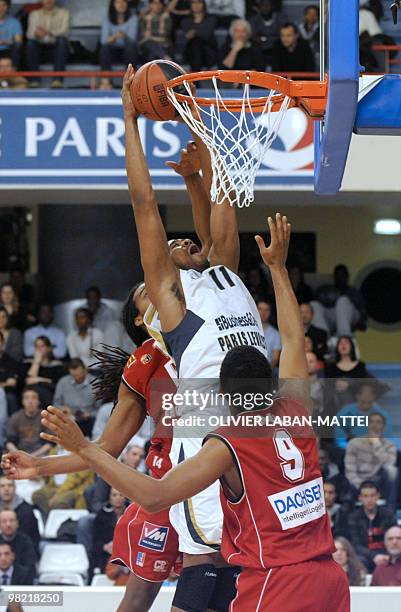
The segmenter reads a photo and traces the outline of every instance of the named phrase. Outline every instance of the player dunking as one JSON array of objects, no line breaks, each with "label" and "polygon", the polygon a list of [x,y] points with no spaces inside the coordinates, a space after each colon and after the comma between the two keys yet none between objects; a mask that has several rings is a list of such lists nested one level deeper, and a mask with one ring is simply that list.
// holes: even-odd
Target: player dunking
[{"label": "player dunking", "polygon": [[[131,101],[130,88],[135,73],[130,65],[124,78],[123,93],[126,133],[126,160],[128,181],[140,246],[141,259],[147,290],[153,306],[145,315],[145,322],[151,333],[161,331],[176,364],[181,384],[202,384],[202,379],[218,379],[221,362],[231,347],[242,344],[253,344],[266,355],[265,342],[260,318],[253,299],[237,274],[239,258],[239,241],[235,210],[227,202],[219,206],[210,203],[210,198],[206,197],[195,211],[195,226],[199,236],[205,237],[204,244],[210,244],[209,252],[202,251],[190,240],[176,239],[168,243],[158,208],[140,138],[137,122],[137,114]],[[222,520],[218,483],[214,483],[195,497],[171,509],[170,519],[179,536],[179,549],[184,553],[183,566],[173,604],[174,610],[206,610],[216,583],[215,563],[221,540]],[[191,438],[174,437],[171,454],[173,466],[182,460],[193,455],[201,448],[202,439],[195,432]],[[201,140],[198,146],[205,181],[211,173],[210,158]],[[224,610],[227,606],[220,601],[219,606]]]},{"label": "player dunking", "polygon": [[[117,462],[98,447],[86,441],[77,425],[59,410],[43,411],[43,425],[52,430],[53,434],[40,434],[44,439],[58,443],[81,457],[108,482],[152,512],[192,496],[212,483],[216,479],[220,479],[224,524],[222,552],[228,563],[241,565],[243,569],[237,582],[237,594],[230,607],[231,612],[350,612],[348,580],[345,574],[332,558],[334,548],[329,519],[324,505],[323,484],[318,462],[317,444],[312,430],[298,426],[284,427],[277,425],[252,430],[252,438],[240,427],[223,427],[207,436],[203,447],[198,454],[180,464],[158,481],[133,471]],[[263,260],[270,268],[277,305],[278,323],[283,346],[280,362],[280,379],[287,379],[281,394],[269,409],[258,410],[257,415],[266,418],[307,415],[310,402],[308,390],[308,372],[304,349],[304,335],[297,302],[285,266],[291,229],[286,219],[276,215],[276,224],[269,218],[271,244],[267,249],[261,237],[256,237]],[[220,378],[222,391],[246,397],[250,392],[266,395],[271,392],[273,386],[270,366],[266,358],[254,348],[242,346],[231,350],[222,363]],[[233,405],[229,405],[232,414],[245,414]]]}]

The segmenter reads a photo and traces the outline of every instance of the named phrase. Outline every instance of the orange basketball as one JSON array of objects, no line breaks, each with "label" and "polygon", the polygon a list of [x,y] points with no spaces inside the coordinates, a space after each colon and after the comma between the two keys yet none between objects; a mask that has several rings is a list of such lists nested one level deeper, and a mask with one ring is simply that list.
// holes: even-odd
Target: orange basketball
[{"label": "orange basketball", "polygon": [[157,121],[175,120],[178,115],[177,111],[168,99],[166,84],[169,80],[186,73],[178,64],[171,61],[163,60],[155,60],[144,65],[136,72],[131,87],[131,97],[136,110],[142,115],[150,119]]}]

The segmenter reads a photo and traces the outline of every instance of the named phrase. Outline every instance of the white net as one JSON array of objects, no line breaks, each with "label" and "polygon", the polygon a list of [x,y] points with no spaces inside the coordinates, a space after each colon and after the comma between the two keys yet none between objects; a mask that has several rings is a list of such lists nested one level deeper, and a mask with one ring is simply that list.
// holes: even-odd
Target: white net
[{"label": "white net", "polygon": [[216,104],[201,107],[195,98],[189,82],[183,82],[188,98],[184,101],[176,99],[174,90],[168,88],[169,99],[191,130],[201,138],[210,151],[213,174],[211,190],[211,200],[219,205],[227,200],[233,205],[240,207],[248,206],[254,201],[254,187],[256,176],[265,155],[277,136],[283,120],[291,102],[291,98],[285,96],[278,112],[273,112],[274,100],[278,93],[271,90],[261,111],[255,111],[252,106],[249,84],[244,85],[242,103],[238,111],[234,112],[227,107],[218,87],[218,78],[212,77],[216,98]]}]

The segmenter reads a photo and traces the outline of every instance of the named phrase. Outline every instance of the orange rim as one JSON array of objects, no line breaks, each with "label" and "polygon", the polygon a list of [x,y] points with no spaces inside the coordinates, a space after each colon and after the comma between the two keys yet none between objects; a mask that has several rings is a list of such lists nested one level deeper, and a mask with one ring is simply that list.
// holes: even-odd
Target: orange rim
[{"label": "orange rim", "polygon": [[[252,71],[222,70],[216,70],[181,75],[167,82],[167,89],[172,90],[185,82],[192,83],[198,81],[209,80],[214,77],[223,82],[239,84],[247,84],[279,92],[279,94],[271,98],[273,112],[279,110],[286,96],[291,98],[290,107],[298,106],[313,118],[319,118],[323,116],[326,108],[328,89],[327,80],[321,81],[295,81],[275,74]],[[240,112],[243,108],[243,102],[242,98],[235,99],[225,98],[223,102],[212,98],[199,97],[194,95],[193,98],[199,106],[217,106],[222,110],[229,110],[233,112]],[[268,96],[253,98],[249,98],[249,109],[259,113],[266,107]],[[190,103],[192,99],[190,95],[174,92],[174,96],[178,101]]]}]

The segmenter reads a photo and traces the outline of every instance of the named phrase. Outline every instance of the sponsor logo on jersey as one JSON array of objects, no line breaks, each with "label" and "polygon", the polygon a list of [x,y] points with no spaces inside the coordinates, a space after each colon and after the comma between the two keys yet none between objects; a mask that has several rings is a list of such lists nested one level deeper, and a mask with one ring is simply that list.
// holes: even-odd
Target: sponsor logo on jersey
[{"label": "sponsor logo on jersey", "polygon": [[137,565],[141,567],[145,566],[144,565],[145,559],[145,553],[141,552],[138,552],[136,561],[136,565]]},{"label": "sponsor logo on jersey", "polygon": [[150,353],[143,355],[140,360],[142,364],[146,365],[147,364],[151,361],[152,357]]},{"label": "sponsor logo on jersey", "polygon": [[157,551],[163,552],[165,548],[166,543],[169,530],[168,527],[156,525],[146,521],[145,520],[142,530],[141,536],[139,540],[139,545],[145,548]]},{"label": "sponsor logo on jersey", "polygon": [[156,572],[165,572],[167,567],[167,561],[163,560],[156,560],[154,563],[153,570]]},{"label": "sponsor logo on jersey", "polygon": [[135,355],[132,354],[129,358],[126,365],[127,368],[130,368],[137,360],[135,356]]},{"label": "sponsor logo on jersey", "polygon": [[325,515],[326,511],[323,492],[323,482],[321,477],[316,479],[267,497],[275,513],[279,520],[283,530],[290,529],[313,521]]}]

